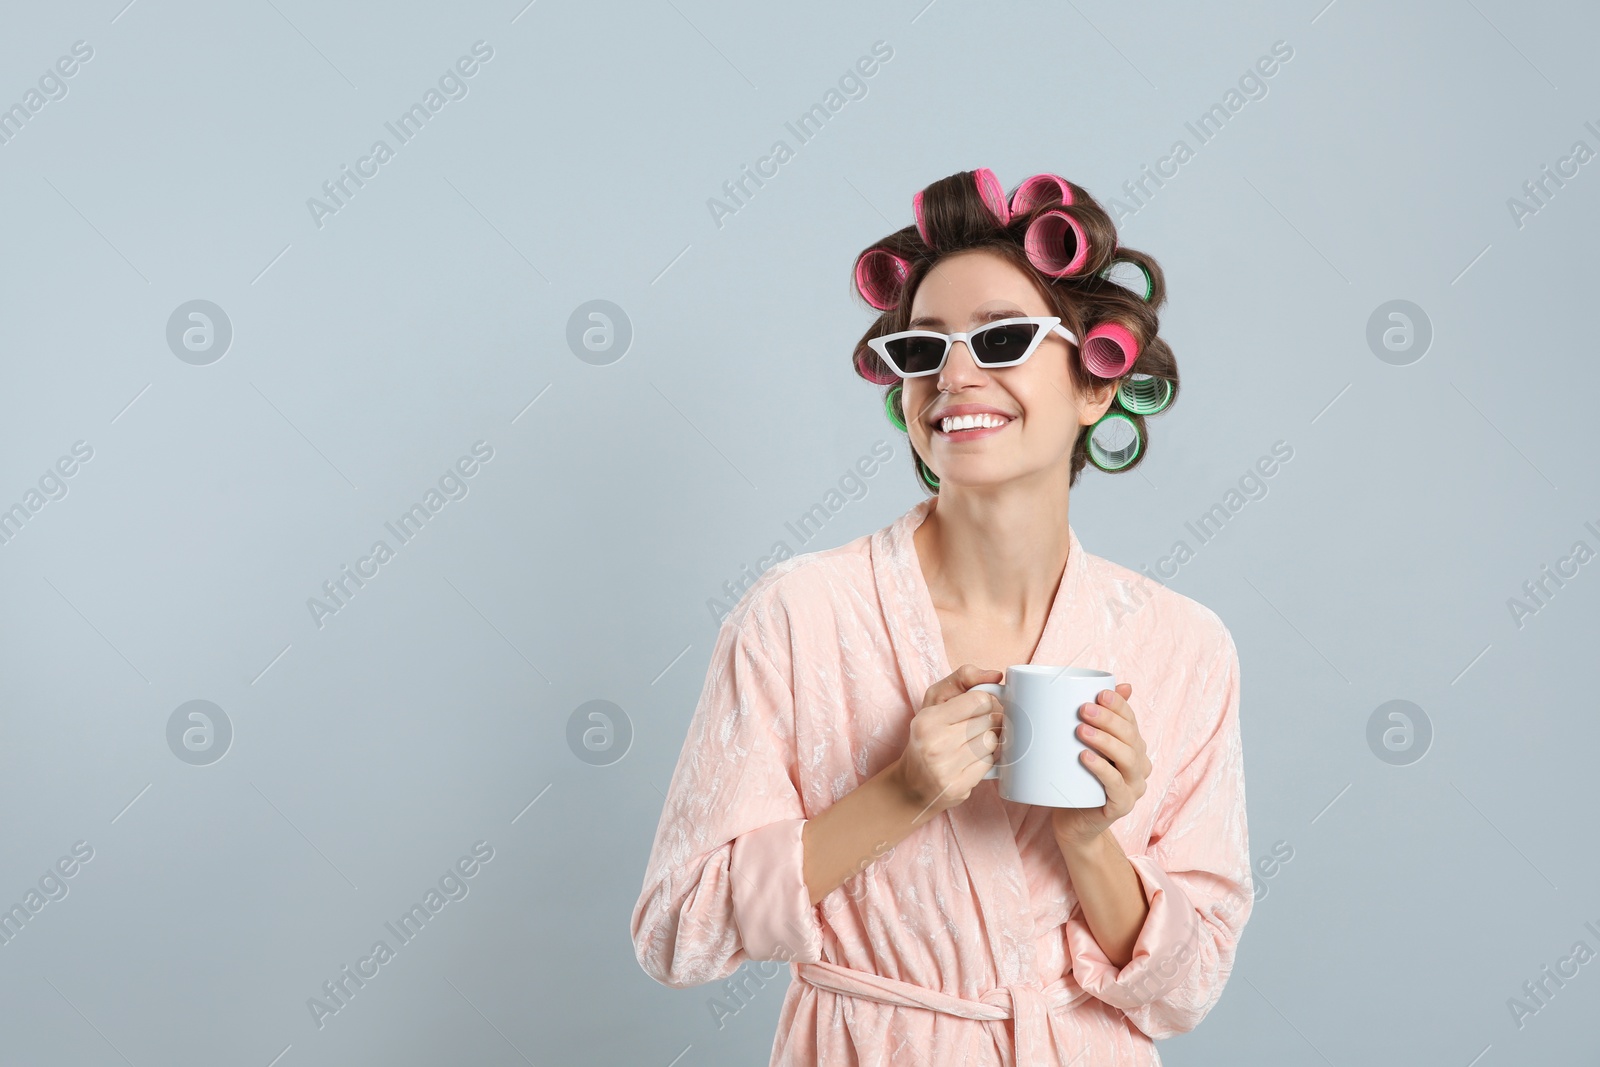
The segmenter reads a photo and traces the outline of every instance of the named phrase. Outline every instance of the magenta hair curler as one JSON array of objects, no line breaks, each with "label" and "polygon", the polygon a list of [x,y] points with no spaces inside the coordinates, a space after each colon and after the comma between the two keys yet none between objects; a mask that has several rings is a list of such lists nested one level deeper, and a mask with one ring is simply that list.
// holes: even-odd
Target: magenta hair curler
[{"label": "magenta hair curler", "polygon": [[857,375],[876,385],[887,385],[900,381],[899,377],[883,365],[871,348],[864,345],[855,355],[854,362]]},{"label": "magenta hair curler", "polygon": [[1016,190],[1011,200],[1010,211],[1014,217],[1028,214],[1038,207],[1058,201],[1067,205],[1073,204],[1073,196],[1070,185],[1056,174],[1042,173],[1029,177]]},{"label": "magenta hair curler", "polygon": [[932,244],[927,230],[925,226],[922,209],[923,192],[920,190],[913,195],[913,211],[917,230],[924,244],[931,248]]},{"label": "magenta hair curler", "polygon": [[870,305],[879,310],[892,310],[897,306],[902,288],[910,273],[909,264],[900,256],[881,248],[875,248],[867,251],[858,258],[855,269],[855,282],[859,292]]},{"label": "magenta hair curler", "polygon": [[[982,167],[973,172],[975,185],[984,203],[1001,227],[1009,226],[1011,213],[1006,201],[1003,188],[994,172],[990,168]],[[923,192],[919,190],[913,197],[913,209],[917,230],[924,244],[933,247],[925,222],[922,209]]]},{"label": "magenta hair curler", "polygon": [[981,197],[1001,227],[1008,226],[1011,221],[1011,212],[1006,200],[1003,188],[996,175],[990,168],[983,167],[975,169],[974,180]]},{"label": "magenta hair curler", "polygon": [[1081,270],[1088,259],[1089,244],[1081,225],[1075,218],[1060,210],[1051,210],[1036,217],[1028,227],[1024,237],[1024,246],[1030,262],[1043,273],[1060,278]]},{"label": "magenta hair curler", "polygon": [[1139,352],[1138,340],[1126,327],[1114,322],[1103,322],[1090,329],[1086,335],[1080,348],[1085,366],[1094,375],[1104,378],[1116,378],[1122,376],[1136,362]]}]

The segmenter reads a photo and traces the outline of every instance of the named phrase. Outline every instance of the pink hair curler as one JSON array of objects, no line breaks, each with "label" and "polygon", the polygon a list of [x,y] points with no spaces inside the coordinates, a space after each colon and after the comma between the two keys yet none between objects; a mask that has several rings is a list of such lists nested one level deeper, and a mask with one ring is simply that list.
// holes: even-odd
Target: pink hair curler
[{"label": "pink hair curler", "polygon": [[[981,167],[973,172],[975,185],[983,201],[1000,226],[1009,226],[1011,219],[1011,213],[1006,201],[1003,188],[991,168]],[[933,243],[926,227],[922,209],[923,192],[919,190],[913,197],[913,209],[917,230],[923,242],[931,248]]]},{"label": "pink hair curler", "polygon": [[1085,366],[1093,374],[1102,378],[1119,378],[1138,360],[1139,348],[1137,340],[1130,330],[1116,322],[1103,322],[1088,330],[1080,349]]},{"label": "pink hair curler", "polygon": [[854,362],[857,375],[876,385],[887,385],[900,381],[899,377],[882,365],[871,348],[864,345],[855,355]]},{"label": "pink hair curler", "polygon": [[1013,195],[1009,211],[1014,217],[1028,214],[1038,207],[1058,201],[1066,205],[1073,204],[1073,194],[1070,186],[1065,180],[1054,174],[1042,173],[1031,176],[1020,185]]},{"label": "pink hair curler", "polygon": [[1060,278],[1079,271],[1088,260],[1089,243],[1080,223],[1070,215],[1058,210],[1052,210],[1038,216],[1029,224],[1024,237],[1024,246],[1030,262],[1043,273]]},{"label": "pink hair curler", "polygon": [[891,310],[898,305],[901,290],[910,273],[909,264],[900,256],[881,248],[873,248],[862,254],[857,260],[854,276],[857,289],[869,304],[879,310]]},{"label": "pink hair curler", "polygon": [[913,195],[913,211],[917,230],[924,244],[932,248],[932,243],[925,225],[922,210],[922,202],[923,194],[920,190]]},{"label": "pink hair curler", "polygon": [[1003,188],[996,175],[989,167],[976,168],[974,175],[975,184],[985,204],[1003,228],[1011,223],[1011,212],[1006,200]]}]

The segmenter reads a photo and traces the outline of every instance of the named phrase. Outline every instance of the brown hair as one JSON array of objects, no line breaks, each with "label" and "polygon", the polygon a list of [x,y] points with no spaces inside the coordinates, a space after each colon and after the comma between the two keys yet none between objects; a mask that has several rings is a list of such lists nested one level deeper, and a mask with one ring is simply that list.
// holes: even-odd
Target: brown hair
[{"label": "brown hair", "polygon": [[[931,268],[943,258],[963,251],[984,250],[1003,257],[1029,276],[1066,328],[1083,342],[1096,326],[1113,323],[1129,331],[1137,343],[1137,359],[1115,379],[1100,377],[1084,363],[1081,343],[1073,346],[1068,370],[1079,392],[1114,380],[1121,387],[1110,409],[1131,421],[1138,435],[1138,453],[1121,471],[1138,466],[1147,452],[1146,416],[1129,409],[1124,390],[1136,379],[1142,389],[1166,389],[1167,400],[1155,413],[1164,412],[1176,398],[1179,381],[1175,356],[1158,334],[1157,308],[1166,301],[1164,279],[1159,263],[1145,253],[1118,245],[1114,223],[1108,213],[1082,188],[1052,174],[1035,175],[1005,197],[991,171],[983,169],[955,173],[926,187],[913,199],[918,221],[879,240],[856,257],[856,295],[881,313],[856,344],[852,362],[857,375],[875,384],[889,386],[884,399],[892,419],[905,424],[898,377],[867,344],[870,339],[907,329],[913,295]],[[1070,272],[1044,272],[1029,251],[1041,231],[1033,223],[1051,213],[1057,231],[1072,231],[1068,246],[1080,246]],[[1148,297],[1104,276],[1119,263],[1143,271],[1148,280]],[[1073,447],[1069,485],[1075,484],[1080,470],[1090,461],[1089,442],[1094,426],[1083,426]],[[912,448],[918,483],[937,493],[936,480]]]}]

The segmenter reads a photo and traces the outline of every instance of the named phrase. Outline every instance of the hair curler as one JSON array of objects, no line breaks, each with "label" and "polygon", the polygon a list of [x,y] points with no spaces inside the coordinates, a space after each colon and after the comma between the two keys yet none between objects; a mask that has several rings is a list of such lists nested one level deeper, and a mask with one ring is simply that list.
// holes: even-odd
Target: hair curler
[{"label": "hair curler", "polygon": [[885,311],[894,309],[898,304],[902,288],[910,273],[910,267],[905,259],[883,248],[873,248],[862,254],[857,260],[854,274],[856,287],[865,300],[876,309]]},{"label": "hair curler", "polygon": [[853,356],[854,367],[858,376],[875,385],[888,385],[900,381],[899,377],[882,364],[874,351],[866,345],[862,345]]},{"label": "hair curler", "polygon": [[1174,395],[1171,380],[1143,374],[1133,374],[1123,379],[1117,387],[1116,400],[1129,413],[1145,416],[1157,414],[1168,407]]},{"label": "hair curler", "polygon": [[903,393],[903,388],[901,384],[896,384],[887,391],[885,398],[885,410],[890,421],[902,432],[908,432],[906,423],[896,409],[897,403],[901,400]]},{"label": "hair curler", "polygon": [[[999,226],[1004,227],[1011,223],[1011,215],[1002,186],[991,168],[981,167],[972,172],[975,185],[979,195]],[[917,231],[924,244],[931,248],[933,243],[922,211],[923,191],[919,190],[912,196],[913,210]]]},{"label": "hair curler", "polygon": [[1137,360],[1140,349],[1136,338],[1127,328],[1116,322],[1106,321],[1096,325],[1088,331],[1080,347],[1080,351],[1086,368],[1094,375],[1104,378],[1118,378],[1127,372]]},{"label": "hair curler", "polygon": [[1031,176],[1022,183],[1013,194],[1009,210],[1013,216],[1027,215],[1037,208],[1058,201],[1065,205],[1073,204],[1073,194],[1070,186],[1065,180],[1054,174],[1042,173]]},{"label": "hair curler", "polygon": [[990,168],[982,167],[974,170],[974,180],[979,193],[985,204],[1001,227],[1007,227],[1011,221],[1011,212],[1006,200],[1003,188],[996,175]]},{"label": "hair curler", "polygon": [[1024,247],[1029,260],[1042,273],[1059,278],[1078,272],[1088,260],[1089,244],[1080,222],[1061,210],[1050,210],[1036,217],[1029,225],[1024,236]]},{"label": "hair curler", "polygon": [[1153,293],[1153,280],[1148,270],[1140,263],[1126,259],[1117,259],[1099,275],[1104,279],[1129,290],[1148,303]]},{"label": "hair curler", "polygon": [[1091,428],[1087,443],[1088,458],[1099,469],[1111,473],[1128,468],[1140,454],[1143,436],[1137,424],[1125,413],[1113,409],[1107,411]]}]

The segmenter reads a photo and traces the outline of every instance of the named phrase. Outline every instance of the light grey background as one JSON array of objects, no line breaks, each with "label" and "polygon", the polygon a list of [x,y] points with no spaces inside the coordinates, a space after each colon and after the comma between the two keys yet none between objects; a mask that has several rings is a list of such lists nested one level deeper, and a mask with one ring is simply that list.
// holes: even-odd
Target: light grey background
[{"label": "light grey background", "polygon": [[[627,930],[651,838],[717,630],[708,602],[784,539],[794,552],[834,546],[889,523],[919,499],[904,443],[848,356],[871,316],[848,282],[856,252],[911,219],[911,193],[954,170],[991,166],[1006,186],[1051,170],[1130,208],[1121,236],[1165,265],[1171,298],[1162,320],[1184,381],[1137,474],[1084,474],[1072,518],[1088,550],[1152,569],[1182,539],[1196,552],[1169,583],[1220,613],[1240,647],[1252,856],[1293,849],[1265,884],[1223,999],[1197,1031],[1160,1044],[1171,1064],[1527,1063],[1594,1054],[1600,963],[1589,963],[1519,1028],[1507,1002],[1599,929],[1593,665],[1600,563],[1589,562],[1519,627],[1507,602],[1581,541],[1600,549],[1591,334],[1600,161],[1585,165],[1519,226],[1507,202],[1600,126],[1594,16],[1579,3],[995,4],[464,3],[112,2],[10,5],[0,33],[0,105],[10,107],[80,40],[94,53],[1,149],[0,508],[17,505],[79,440],[93,453],[1,548],[0,905],[17,903],[81,840],[94,854],[0,951],[0,1059],[9,1064],[766,1063],[783,988],[771,982],[720,1029],[707,1004],[719,987],[668,991],[638,969]],[[307,1005],[480,840],[494,857],[320,1029]],[[316,624],[306,603],[368,548],[480,440],[494,455],[337,613]],[[1392,766],[1368,747],[1368,719],[1395,698],[1420,706],[1434,733],[1423,760]],[[168,347],[167,320],[188,300],[214,301],[234,331],[223,358],[194,366]],[[191,699],[220,706],[234,733],[221,761],[191,766],[168,745],[168,719]],[[1367,344],[1368,320],[1391,299],[1420,306],[1434,335],[1422,358],[1393,366]],[[592,299],[620,306],[634,334],[622,359],[594,366],[568,346],[569,319]],[[622,708],[633,737],[621,760],[595,767],[568,743],[569,719],[591,699]],[[407,145],[385,129],[481,39],[494,53]],[[786,530],[882,439],[896,456],[806,544]],[[806,145],[785,131],[881,40],[894,54]],[[1205,145],[1187,129],[1281,40],[1294,53]],[[320,228],[305,203],[381,137],[395,155]],[[1282,440],[1294,453],[1203,547],[1188,530]],[[795,156],[720,227],[706,203],[781,138]],[[1195,154],[1142,206],[1120,190],[1182,138]]]}]

